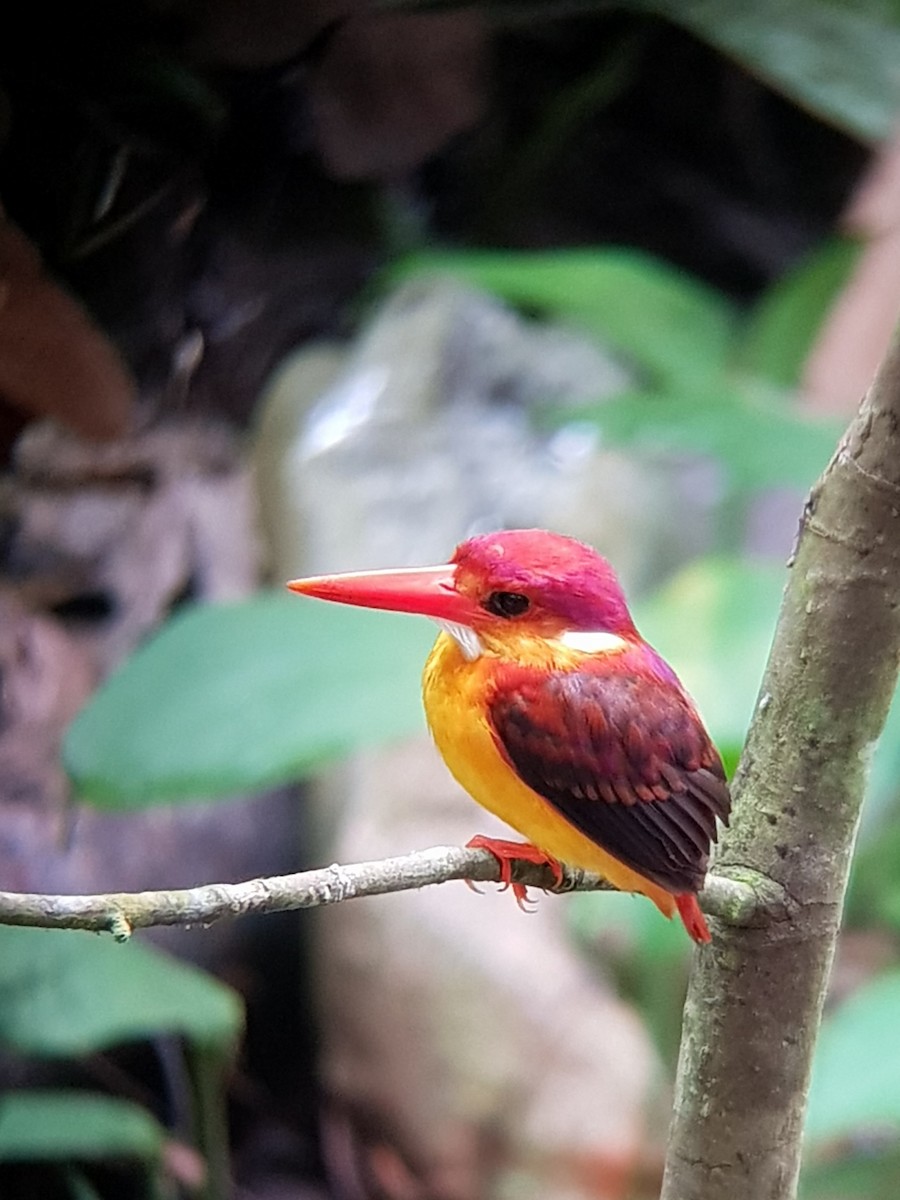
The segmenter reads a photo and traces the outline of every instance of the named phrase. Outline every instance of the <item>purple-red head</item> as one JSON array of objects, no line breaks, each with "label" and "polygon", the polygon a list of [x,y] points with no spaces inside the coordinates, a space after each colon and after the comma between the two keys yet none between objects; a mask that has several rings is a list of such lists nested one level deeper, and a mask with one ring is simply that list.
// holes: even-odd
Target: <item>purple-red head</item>
[{"label": "purple-red head", "polygon": [[[622,635],[635,631],[619,581],[608,561],[590,547],[570,537],[536,529],[502,531],[472,538],[458,546],[450,562],[455,566],[454,584],[458,592],[474,599],[481,610],[504,619],[520,619],[540,632],[553,633],[562,628],[571,630],[604,631]],[[509,614],[510,607],[522,610],[517,616]],[[518,601],[503,600],[508,596],[520,597]]]},{"label": "purple-red head", "polygon": [[635,636],[635,630],[619,583],[609,563],[591,547],[571,538],[540,529],[502,531],[476,536],[458,545],[448,565],[317,577],[289,582],[288,587],[302,594],[360,606],[415,613],[482,631],[515,624],[542,636],[553,636],[564,630],[601,631],[622,636]]}]

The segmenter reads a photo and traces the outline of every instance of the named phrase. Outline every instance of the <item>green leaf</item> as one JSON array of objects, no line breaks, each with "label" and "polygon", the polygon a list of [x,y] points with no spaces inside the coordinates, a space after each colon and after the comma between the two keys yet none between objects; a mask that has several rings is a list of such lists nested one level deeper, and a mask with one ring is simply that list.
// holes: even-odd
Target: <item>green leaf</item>
[{"label": "green leaf", "polygon": [[401,736],[422,726],[419,677],[434,632],[426,621],[302,600],[295,596],[266,594],[236,605],[198,607],[172,620],[99,691],[67,732],[63,759],[80,795],[94,804],[111,807],[135,807],[159,802],[226,795],[292,780],[356,746]]},{"label": "green leaf", "polygon": [[900,932],[900,821],[897,816],[900,802],[900,688],[894,695],[884,728],[876,748],[868,781],[856,852],[852,861],[845,916],[848,923],[866,927],[878,922]]},{"label": "green leaf", "polygon": [[[614,5],[607,0],[586,0],[577,7],[607,13],[610,8],[658,16],[684,27],[800,106],[860,139],[878,141],[892,134],[900,104],[900,6],[896,0],[735,0],[618,0]],[[519,0],[491,0],[490,15],[495,24],[502,24],[505,18],[520,24],[530,6]],[[424,0],[425,7],[442,7],[447,0]]]},{"label": "green leaf", "polygon": [[800,383],[802,370],[825,317],[835,299],[845,285],[859,258],[861,245],[848,239],[833,238],[767,291],[751,315],[736,354],[736,368],[791,389]]},{"label": "green leaf", "polygon": [[900,1190],[900,1150],[896,1146],[884,1147],[862,1145],[857,1154],[850,1154],[836,1160],[833,1155],[824,1156],[824,1161],[805,1164],[801,1174],[799,1193],[800,1200],[895,1200]]},{"label": "green leaf", "polygon": [[898,820],[900,765],[900,689],[894,696],[884,729],[876,748],[869,777],[856,854],[853,858],[846,909],[848,921],[865,927],[879,921],[896,931],[900,931],[900,824]]},{"label": "green leaf", "polygon": [[136,1159],[151,1163],[159,1160],[166,1137],[165,1131],[147,1111],[131,1102],[81,1090],[58,1091],[34,1089],[0,1094],[0,1162]]},{"label": "green leaf", "polygon": [[393,278],[422,274],[449,274],[497,295],[510,303],[576,323],[625,352],[658,383],[690,390],[714,379],[725,362],[734,323],[733,308],[722,295],[643,253],[617,249],[598,249],[531,253],[470,251],[420,254],[406,259],[390,272]]},{"label": "green leaf", "polygon": [[[873,758],[866,799],[860,830],[860,844],[865,845],[875,837],[881,838],[889,823],[892,829],[896,826],[897,809],[900,798],[900,688],[894,695],[880,739]],[[898,883],[900,883],[900,859],[897,859],[897,869]]]},{"label": "green leaf", "polygon": [[746,492],[774,486],[794,486],[806,490],[828,463],[842,428],[839,422],[811,419],[796,413],[786,403],[724,387],[713,392],[675,393],[628,393],[589,407],[558,412],[553,423],[583,420],[599,428],[607,445],[628,447],[643,452],[711,457],[722,465],[733,490]]},{"label": "green leaf", "polygon": [[696,701],[710,732],[728,764],[733,766],[743,743],[758,693],[779,610],[784,582],[784,569],[737,559],[701,559],[680,572],[650,599],[635,605],[635,618],[642,633],[670,663]]},{"label": "green leaf", "polygon": [[876,141],[888,136],[893,130],[900,105],[900,21],[896,4],[873,0],[756,0],[751,4],[744,0],[637,0],[628,7],[653,12],[689,29],[807,110],[860,138]]},{"label": "green leaf", "polygon": [[89,933],[0,926],[0,1043],[20,1052],[45,1057],[79,1056],[126,1041],[166,1034],[182,1035],[196,1046],[213,1049],[221,1055],[233,1046],[244,1024],[241,1002],[233,991],[206,974],[133,940],[124,946]]},{"label": "green leaf", "polygon": [[806,1130],[807,1139],[813,1142],[861,1132],[900,1128],[900,1055],[891,1052],[900,1020],[900,971],[894,970],[879,977],[859,990],[826,1019],[822,1028],[814,1065]]},{"label": "green leaf", "polygon": [[867,928],[879,922],[896,931],[900,931],[900,829],[893,820],[877,829],[877,836],[870,837],[867,844],[862,845],[853,860],[846,905],[845,922]]}]

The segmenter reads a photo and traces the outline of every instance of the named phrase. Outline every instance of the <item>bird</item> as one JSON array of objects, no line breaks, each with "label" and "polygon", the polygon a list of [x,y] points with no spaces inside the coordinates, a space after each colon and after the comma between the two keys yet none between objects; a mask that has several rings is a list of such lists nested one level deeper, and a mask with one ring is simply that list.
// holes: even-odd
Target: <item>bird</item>
[{"label": "bird", "polygon": [[671,666],[639,635],[614,568],[597,550],[574,538],[540,529],[514,529],[481,534],[461,542],[446,565],[313,576],[288,582],[289,589],[307,597],[431,617],[441,627],[422,674],[423,705],[432,737],[451,774],[471,797],[527,839],[525,843],[478,836],[467,844],[490,850],[501,864],[501,878],[521,902],[526,890],[511,879],[515,859],[548,864],[559,882],[563,863],[602,875],[615,889],[645,895],[667,918],[678,914],[693,941],[706,944],[712,937],[698,902],[719,824],[729,823],[730,796],[722,761],[694,705]]}]

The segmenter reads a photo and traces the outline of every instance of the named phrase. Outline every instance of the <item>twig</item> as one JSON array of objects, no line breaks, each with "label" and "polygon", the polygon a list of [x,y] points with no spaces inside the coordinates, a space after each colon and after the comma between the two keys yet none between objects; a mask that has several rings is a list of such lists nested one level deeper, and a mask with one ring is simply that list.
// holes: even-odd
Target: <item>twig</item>
[{"label": "twig", "polygon": [[[49,895],[0,892],[0,924],[110,932],[119,940],[127,940],[134,928],[167,925],[205,925],[222,918],[316,907],[355,898],[408,890],[455,880],[499,882],[499,864],[486,850],[451,847],[435,847],[397,857],[348,865],[335,865],[305,872],[233,883],[210,884],[188,889],[88,895]],[[755,883],[711,875],[699,900],[705,911],[729,923],[754,923],[776,910],[770,890]],[[519,861],[513,865],[514,881],[551,891],[611,890],[603,878],[565,866],[561,884],[556,886],[549,868]]]}]

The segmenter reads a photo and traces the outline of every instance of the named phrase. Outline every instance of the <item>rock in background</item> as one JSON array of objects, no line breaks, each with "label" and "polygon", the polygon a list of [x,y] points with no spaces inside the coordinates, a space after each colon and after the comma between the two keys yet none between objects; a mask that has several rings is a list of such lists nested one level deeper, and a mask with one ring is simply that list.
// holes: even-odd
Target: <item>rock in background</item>
[{"label": "rock in background", "polygon": [[603,447],[596,431],[575,423],[557,430],[542,429],[541,416],[555,407],[600,400],[627,385],[631,375],[621,360],[588,337],[565,327],[525,321],[494,299],[445,278],[410,280],[389,297],[342,356],[333,345],[304,350],[281,367],[261,404],[253,456],[275,579],[298,573],[443,561],[458,541],[477,532],[503,527],[549,526],[588,540],[613,560],[626,583],[645,587],[709,544],[710,501],[690,487],[690,471],[676,463],[655,463],[652,472],[637,458]]}]

